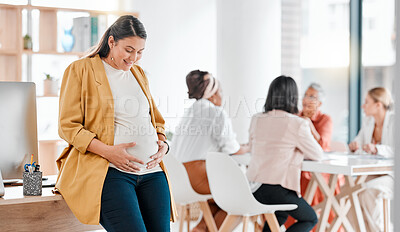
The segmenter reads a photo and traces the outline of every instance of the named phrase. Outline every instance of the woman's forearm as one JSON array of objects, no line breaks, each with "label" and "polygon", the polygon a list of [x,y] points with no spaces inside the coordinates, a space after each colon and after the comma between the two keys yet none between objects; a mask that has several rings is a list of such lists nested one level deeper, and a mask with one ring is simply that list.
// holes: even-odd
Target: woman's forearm
[{"label": "woman's forearm", "polygon": [[316,141],[319,143],[321,138],[320,134],[318,132],[314,126],[312,122],[310,122],[310,124],[311,132]]},{"label": "woman's forearm", "polygon": [[311,131],[313,135],[313,136],[319,144],[321,137],[319,133],[317,132],[315,128]]},{"label": "woman's forearm", "polygon": [[108,159],[107,154],[109,154],[110,146],[109,146],[105,144],[99,140],[95,138],[94,138],[89,145],[87,149],[89,151],[103,157],[103,158]]},{"label": "woman's forearm", "polygon": [[242,144],[241,146],[240,144],[240,149],[235,153],[232,155],[237,155],[246,153],[250,152],[250,146],[249,148],[248,144]]}]

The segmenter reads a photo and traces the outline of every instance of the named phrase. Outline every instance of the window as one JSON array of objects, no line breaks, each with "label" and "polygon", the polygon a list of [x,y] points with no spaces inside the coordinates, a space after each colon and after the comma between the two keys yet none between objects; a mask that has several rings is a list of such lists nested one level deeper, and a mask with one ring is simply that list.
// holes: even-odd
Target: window
[{"label": "window", "polygon": [[325,97],[321,107],[321,111],[331,116],[334,128],[332,136],[332,140],[346,142],[348,138],[349,93],[348,95],[349,84],[349,0],[334,0],[330,1],[310,0],[302,1],[301,21],[300,48],[300,67],[301,71],[300,92],[301,97],[312,82],[320,84],[325,92]]},{"label": "window", "polygon": [[369,89],[380,86],[386,88],[393,93],[393,89],[395,73],[396,54],[395,41],[395,0],[363,0],[363,7],[362,45],[362,70],[363,74],[362,83],[362,97],[363,99]]}]

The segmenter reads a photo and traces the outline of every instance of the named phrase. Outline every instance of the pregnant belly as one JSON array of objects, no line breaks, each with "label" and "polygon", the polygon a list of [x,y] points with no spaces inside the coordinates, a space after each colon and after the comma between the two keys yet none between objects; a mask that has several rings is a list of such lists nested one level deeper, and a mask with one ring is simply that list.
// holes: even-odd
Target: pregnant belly
[{"label": "pregnant belly", "polygon": [[[115,138],[115,144],[117,144],[134,142],[137,144],[133,147],[127,148],[127,152],[131,155],[143,161],[145,164],[152,160],[150,157],[158,152],[158,143],[157,145],[158,138],[156,134],[152,134],[154,135],[135,136],[124,136]],[[142,165],[138,164],[141,168],[146,167],[146,165]]]}]

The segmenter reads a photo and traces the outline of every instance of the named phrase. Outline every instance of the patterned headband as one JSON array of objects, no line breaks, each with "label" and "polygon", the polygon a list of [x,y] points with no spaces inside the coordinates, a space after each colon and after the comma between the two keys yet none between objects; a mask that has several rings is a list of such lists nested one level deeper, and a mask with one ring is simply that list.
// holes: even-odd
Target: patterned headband
[{"label": "patterned headband", "polygon": [[209,83],[205,90],[203,95],[202,98],[207,99],[213,96],[217,91],[219,87],[219,82],[215,78],[211,76],[209,80],[211,81]]}]

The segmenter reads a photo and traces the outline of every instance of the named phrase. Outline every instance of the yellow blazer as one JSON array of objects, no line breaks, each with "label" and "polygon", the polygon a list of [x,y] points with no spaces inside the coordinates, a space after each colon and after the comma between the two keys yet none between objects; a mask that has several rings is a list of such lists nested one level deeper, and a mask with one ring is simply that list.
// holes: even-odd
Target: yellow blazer
[{"label": "yellow blazer", "polygon": [[[86,58],[75,61],[65,71],[61,85],[59,115],[59,134],[69,145],[56,160],[59,172],[55,188],[62,195],[71,210],[80,222],[87,224],[99,224],[102,189],[109,165],[109,161],[96,154],[87,151],[88,146],[94,137],[108,145],[114,145],[114,104],[111,90],[101,58],[97,55],[92,58]],[[165,135],[164,128],[165,121],[156,107],[149,90],[148,81],[142,69],[135,64],[130,70],[137,80],[149,102],[150,107],[151,121],[157,132]],[[171,190],[171,220],[176,221],[176,209]],[[169,186],[170,181],[165,165],[161,161],[160,166],[166,175]]]}]

